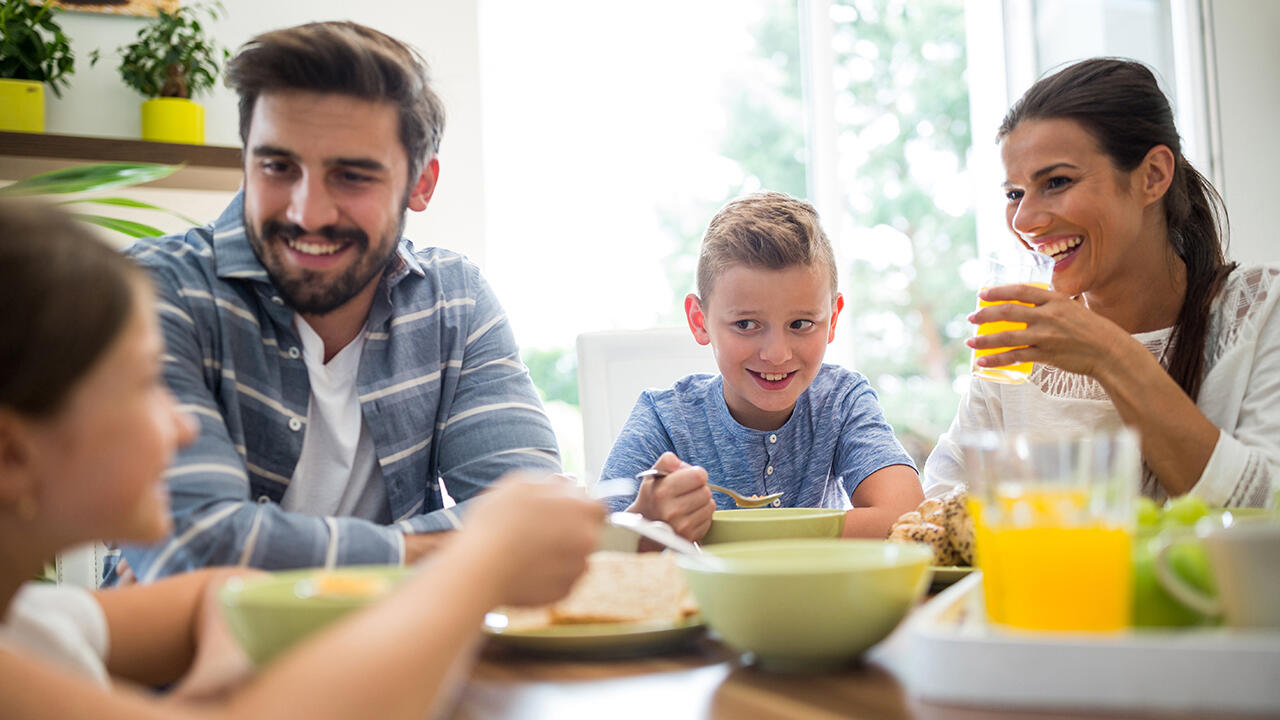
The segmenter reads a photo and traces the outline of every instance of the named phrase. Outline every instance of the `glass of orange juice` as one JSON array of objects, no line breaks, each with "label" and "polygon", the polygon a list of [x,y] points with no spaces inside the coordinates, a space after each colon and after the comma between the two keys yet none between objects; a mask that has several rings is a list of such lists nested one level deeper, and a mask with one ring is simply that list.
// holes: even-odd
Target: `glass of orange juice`
[{"label": "glass of orange juice", "polygon": [[[1028,284],[1048,289],[1052,278],[1054,261],[1050,256],[1022,249],[1009,249],[989,253],[985,258],[985,271],[981,289],[1010,284]],[[990,381],[1011,384],[1025,383],[1032,372],[1032,362],[1026,362],[996,367],[979,367],[976,362],[979,357],[1007,351],[1014,347],[974,349],[971,365],[971,370],[974,375]],[[1025,323],[999,321],[980,324],[977,331],[978,336],[1007,331],[1026,329]],[[979,299],[978,308],[1002,303]]]},{"label": "glass of orange juice", "polygon": [[1134,511],[1140,468],[1139,444],[1134,432],[1124,428],[1085,434],[1013,433],[979,433],[961,437],[969,486],[969,509],[974,520],[976,562],[983,574],[983,592],[989,621],[1002,626],[1031,630],[1102,632],[1120,631],[1130,625],[1132,571],[1131,556]]}]

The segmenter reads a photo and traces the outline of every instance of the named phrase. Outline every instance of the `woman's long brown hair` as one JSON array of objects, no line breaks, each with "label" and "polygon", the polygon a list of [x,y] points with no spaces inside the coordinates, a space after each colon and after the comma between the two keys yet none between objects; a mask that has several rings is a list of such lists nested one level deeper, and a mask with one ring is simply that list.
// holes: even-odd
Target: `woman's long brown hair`
[{"label": "woman's long brown hair", "polygon": [[1209,182],[1184,158],[1171,107],[1150,70],[1138,62],[1114,58],[1096,58],[1077,63],[1036,82],[1008,112],[996,137],[999,142],[1023,121],[1037,119],[1071,119],[1087,130],[1120,171],[1130,172],[1137,167],[1155,145],[1165,145],[1175,156],[1174,176],[1163,201],[1170,245],[1186,267],[1186,290],[1170,340],[1171,352],[1167,371],[1194,402],[1197,398],[1204,371],[1205,346],[1211,303],[1235,265],[1226,260],[1224,237],[1228,222],[1222,199]]}]

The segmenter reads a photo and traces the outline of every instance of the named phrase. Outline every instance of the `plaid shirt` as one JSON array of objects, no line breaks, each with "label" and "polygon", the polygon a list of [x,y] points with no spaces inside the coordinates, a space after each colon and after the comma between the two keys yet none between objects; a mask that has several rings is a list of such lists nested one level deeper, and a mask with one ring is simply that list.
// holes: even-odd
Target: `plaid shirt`
[{"label": "plaid shirt", "polygon": [[[317,517],[284,511],[279,505],[301,454],[310,398],[308,375],[292,323],[294,313],[279,296],[247,240],[243,220],[243,197],[238,195],[215,223],[177,236],[139,241],[125,252],[152,274],[166,343],[165,377],[183,409],[200,420],[200,434],[193,444],[181,450],[167,474],[174,519],[173,537],[153,547],[124,547],[124,555],[141,581],[210,565],[247,565],[266,569],[403,562],[403,534],[457,528],[467,502],[507,470],[523,467],[559,471],[556,439],[519,354],[504,312],[476,267],[459,254],[437,248],[416,251],[402,238],[369,312],[357,383],[363,418],[372,436],[394,523],[389,526],[351,517]],[[444,509],[438,477],[459,506]]]}]

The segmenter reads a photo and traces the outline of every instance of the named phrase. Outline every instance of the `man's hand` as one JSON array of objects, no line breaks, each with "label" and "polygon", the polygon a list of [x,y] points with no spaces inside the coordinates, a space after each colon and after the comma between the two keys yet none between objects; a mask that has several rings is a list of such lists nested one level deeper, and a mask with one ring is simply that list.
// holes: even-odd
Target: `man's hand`
[{"label": "man's hand", "polygon": [[439,549],[453,537],[454,531],[417,534],[404,534],[404,565],[410,565]]},{"label": "man's hand", "polygon": [[503,604],[532,605],[548,603],[563,597],[586,568],[588,555],[596,548],[606,512],[600,503],[587,499],[580,488],[555,477],[542,478],[526,473],[509,473],[495,488],[476,499],[468,514],[466,528],[459,533],[458,543],[465,542],[478,563],[488,563],[497,580],[498,602]]},{"label": "man's hand", "polygon": [[[685,463],[671,452],[663,454],[654,465],[655,469],[666,472],[665,477],[645,479],[642,483],[635,501],[628,509],[652,520],[661,520],[669,525],[684,538],[695,542],[701,539],[709,529],[716,505],[707,486],[707,474],[704,468]],[[658,549],[652,542],[641,540],[641,549]]]}]

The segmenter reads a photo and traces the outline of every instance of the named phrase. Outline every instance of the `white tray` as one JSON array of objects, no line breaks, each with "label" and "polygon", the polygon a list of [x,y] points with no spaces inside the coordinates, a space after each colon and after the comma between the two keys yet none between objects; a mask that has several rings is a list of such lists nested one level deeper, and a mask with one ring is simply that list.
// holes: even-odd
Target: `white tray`
[{"label": "white tray", "polygon": [[1245,631],[1214,628],[1131,632],[1114,635],[1049,634],[1004,630],[985,623],[980,572],[974,572],[935,597],[912,616],[906,629],[909,662],[901,669],[911,694],[935,702],[1023,708],[1062,709],[1142,709],[1147,710],[1280,712],[1280,631]]}]

